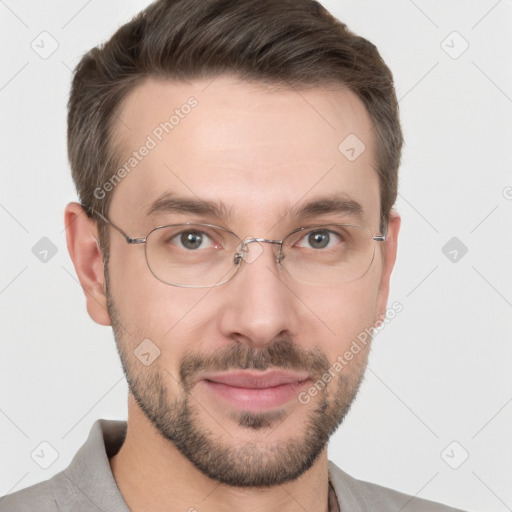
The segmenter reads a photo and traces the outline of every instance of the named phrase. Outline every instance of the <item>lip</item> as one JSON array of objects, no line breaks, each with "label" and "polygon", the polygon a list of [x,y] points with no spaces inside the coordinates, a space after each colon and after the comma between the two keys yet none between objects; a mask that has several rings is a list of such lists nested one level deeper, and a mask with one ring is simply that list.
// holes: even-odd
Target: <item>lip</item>
[{"label": "lip", "polygon": [[205,386],[207,390],[223,400],[227,401],[237,408],[254,411],[274,408],[282,406],[297,396],[300,391],[309,384],[310,376],[304,372],[294,372],[279,370],[269,370],[263,371],[244,370],[202,375],[200,382]]},{"label": "lip", "polygon": [[309,378],[308,374],[304,372],[292,372],[280,370],[268,370],[262,371],[243,370],[207,375],[201,377],[205,380],[240,388],[253,388],[257,389],[268,388],[288,384],[296,384]]}]

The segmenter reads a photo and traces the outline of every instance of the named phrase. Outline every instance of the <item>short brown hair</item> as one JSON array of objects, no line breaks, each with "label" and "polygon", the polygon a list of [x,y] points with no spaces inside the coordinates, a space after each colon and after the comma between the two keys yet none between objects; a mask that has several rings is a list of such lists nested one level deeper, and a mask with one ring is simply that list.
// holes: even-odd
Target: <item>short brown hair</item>
[{"label": "short brown hair", "polygon": [[[398,171],[403,141],[398,112],[398,105],[391,72],[372,43],[354,34],[315,0],[160,0],[155,2],[118,30],[107,43],[91,50],[82,58],[75,71],[68,107],[68,152],[74,181],[82,204],[107,215],[111,194],[99,200],[93,193],[108,180],[121,161],[114,148],[112,136],[122,99],[148,76],[187,80],[230,74],[251,81],[272,83],[286,87],[308,87],[342,84],[355,93],[363,102],[372,120],[376,143],[377,172],[379,177],[381,200],[381,229],[385,231],[391,209],[397,197]],[[107,239],[105,232],[100,228],[100,239]],[[109,251],[105,242],[104,251]]]}]

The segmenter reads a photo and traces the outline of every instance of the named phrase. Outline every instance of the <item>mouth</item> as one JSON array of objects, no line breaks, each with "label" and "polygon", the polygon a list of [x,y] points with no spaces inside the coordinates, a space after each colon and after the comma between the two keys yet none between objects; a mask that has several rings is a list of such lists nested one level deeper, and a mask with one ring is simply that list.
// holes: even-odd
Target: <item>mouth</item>
[{"label": "mouth", "polygon": [[294,372],[279,370],[256,371],[252,370],[243,370],[203,375],[199,382],[206,390],[222,401],[226,401],[236,408],[254,412],[276,408],[284,405],[297,397],[298,393],[310,384],[310,376],[305,372]]}]

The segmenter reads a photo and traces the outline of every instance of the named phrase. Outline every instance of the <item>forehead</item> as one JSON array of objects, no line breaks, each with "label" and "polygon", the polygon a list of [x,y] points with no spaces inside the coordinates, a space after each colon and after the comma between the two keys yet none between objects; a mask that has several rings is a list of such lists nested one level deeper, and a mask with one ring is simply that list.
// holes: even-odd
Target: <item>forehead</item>
[{"label": "forehead", "polygon": [[377,221],[380,206],[372,125],[365,107],[355,94],[341,87],[300,89],[271,87],[226,76],[184,83],[149,78],[126,97],[120,110],[115,132],[122,179],[116,181],[110,211],[113,218],[132,216],[133,226],[148,211],[150,204],[166,193],[192,199],[220,203],[223,210],[240,220],[277,218],[315,197],[341,195],[361,204],[367,222]]}]

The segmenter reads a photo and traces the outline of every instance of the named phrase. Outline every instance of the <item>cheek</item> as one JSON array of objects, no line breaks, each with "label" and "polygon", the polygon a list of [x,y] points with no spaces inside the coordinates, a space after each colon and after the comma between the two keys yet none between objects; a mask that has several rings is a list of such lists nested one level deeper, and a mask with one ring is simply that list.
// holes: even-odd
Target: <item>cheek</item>
[{"label": "cheek", "polygon": [[144,253],[143,247],[127,247],[134,252],[129,254],[112,253],[109,265],[110,281],[110,291],[120,320],[125,329],[123,335],[129,337],[131,345],[136,344],[143,339],[148,338],[155,342],[162,350],[164,344],[168,344],[169,340],[181,339],[187,332],[189,336],[197,330],[198,318],[203,318],[209,314],[205,309],[205,304],[209,302],[204,300],[209,291],[208,289],[199,289],[181,288],[168,285],[156,279],[147,266]]},{"label": "cheek", "polygon": [[177,384],[179,380],[179,363],[187,351],[208,353],[211,349],[212,341],[218,339],[218,327],[216,321],[219,305],[218,301],[211,300],[212,290],[180,288],[167,285],[157,280],[151,273],[144,270],[138,275],[127,267],[123,268],[120,264],[112,278],[112,295],[121,325],[117,330],[117,338],[137,369],[143,372],[146,367],[140,366],[133,355],[144,340],[148,339],[158,347],[159,352],[157,361],[160,368],[162,377],[170,388],[178,389]]},{"label": "cheek", "polygon": [[[378,288],[378,273],[370,273],[356,281],[337,288],[326,288],[321,291],[316,290],[302,298],[303,302],[314,313],[315,321],[311,323],[311,315],[304,319],[303,327],[308,333],[307,337],[327,354],[329,360],[335,360],[338,355],[343,354],[355,339],[366,330],[373,326],[376,318],[376,304]],[[326,336],[318,336],[321,331]]]}]

